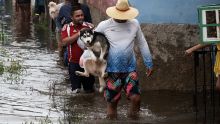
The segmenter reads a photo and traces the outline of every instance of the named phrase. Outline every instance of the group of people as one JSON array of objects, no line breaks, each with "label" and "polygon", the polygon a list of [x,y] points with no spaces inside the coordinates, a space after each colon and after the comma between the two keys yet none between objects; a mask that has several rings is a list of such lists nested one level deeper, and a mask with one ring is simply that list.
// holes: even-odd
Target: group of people
[{"label": "group of people", "polygon": [[[107,85],[104,92],[104,96],[107,102],[107,117],[112,118],[117,118],[117,106],[121,96],[122,89],[124,89],[127,97],[131,102],[131,108],[128,115],[135,116],[140,108],[140,94],[141,94],[139,86],[138,75],[136,71],[136,60],[134,50],[134,44],[137,44],[140,49],[144,62],[146,66],[146,75],[149,76],[152,74],[153,69],[153,65],[151,56],[149,48],[146,40],[144,36],[139,23],[135,18],[139,13],[137,9],[130,6],[128,0],[118,0],[116,5],[108,8],[106,11],[106,13],[110,18],[99,23],[95,30],[96,31],[104,34],[107,38],[110,44],[107,62],[107,67],[106,71],[108,75],[105,80]],[[67,55],[69,74],[71,83],[72,93],[79,93],[82,85],[85,92],[94,92],[94,83],[95,79],[93,76],[87,77],[77,76],[74,71],[84,71],[79,65],[79,60],[84,50],[78,46],[77,41],[79,37],[79,31],[88,28],[93,28],[89,7],[86,5],[78,2],[78,0],[65,0],[64,5],[60,8],[58,17],[55,19],[56,23],[57,40],[58,40],[60,48],[67,48]]]},{"label": "group of people", "polygon": [[[140,108],[140,94],[141,94],[139,86],[138,75],[136,69],[136,60],[134,50],[134,44],[137,44],[140,50],[144,63],[146,67],[146,75],[149,76],[153,73],[153,64],[151,54],[146,40],[141,29],[139,22],[135,17],[140,13],[137,9],[130,6],[128,0],[118,0],[115,6],[107,8],[106,13],[110,18],[101,22],[95,27],[95,31],[102,33],[106,36],[110,44],[110,46],[107,61],[107,66],[106,71],[108,75],[105,79],[106,85],[107,83],[104,93],[105,100],[107,101],[107,117],[112,118],[117,118],[117,106],[119,101],[121,97],[121,93],[122,89],[124,90],[128,99],[131,103],[129,114],[131,117],[136,116]],[[89,8],[87,5],[79,3],[78,0],[65,0],[64,5],[60,8],[59,16],[55,19],[57,27],[57,31],[58,39],[61,48],[65,47],[67,50],[67,55],[69,74],[71,83],[72,93],[79,93],[82,85],[85,92],[94,92],[94,83],[95,79],[93,76],[87,77],[81,77],[76,75],[74,71],[84,71],[79,65],[79,60],[84,50],[78,46],[77,42],[79,35],[80,30],[87,28],[93,28],[92,21]],[[215,71],[218,78],[216,85],[217,89],[220,89],[220,77],[219,75],[220,71],[219,67],[220,57],[218,57],[215,68]],[[199,45],[194,47],[186,50],[186,54],[190,54],[194,51],[205,46]]]}]

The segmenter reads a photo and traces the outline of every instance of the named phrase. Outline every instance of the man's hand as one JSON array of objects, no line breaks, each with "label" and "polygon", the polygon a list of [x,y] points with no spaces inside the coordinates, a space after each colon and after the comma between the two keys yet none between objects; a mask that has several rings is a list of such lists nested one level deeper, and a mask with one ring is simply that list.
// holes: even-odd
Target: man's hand
[{"label": "man's hand", "polygon": [[153,68],[151,68],[149,69],[148,67],[146,73],[147,77],[151,76],[153,72]]},{"label": "man's hand", "polygon": [[185,51],[185,55],[192,55],[193,52],[192,49],[188,49]]}]

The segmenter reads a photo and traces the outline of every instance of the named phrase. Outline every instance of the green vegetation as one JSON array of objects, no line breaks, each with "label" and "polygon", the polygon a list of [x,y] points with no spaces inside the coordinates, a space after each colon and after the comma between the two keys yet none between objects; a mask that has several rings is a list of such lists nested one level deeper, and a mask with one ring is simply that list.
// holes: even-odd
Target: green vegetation
[{"label": "green vegetation", "polygon": [[0,76],[3,77],[3,80],[6,81],[16,82],[17,84],[18,80],[19,82],[21,77],[24,73],[25,69],[23,65],[23,61],[19,60],[17,59],[19,58],[12,58],[8,57],[11,55],[8,55],[6,50],[2,48],[0,48]]},{"label": "green vegetation", "polygon": [[0,74],[1,76],[4,72],[4,67],[3,62],[0,62]]},{"label": "green vegetation", "polygon": [[[21,124],[54,124],[52,121],[52,119],[51,121],[47,115],[45,118],[37,119],[36,118],[34,122],[25,122]],[[59,118],[56,122],[56,124],[64,124],[64,122],[62,122]]]}]

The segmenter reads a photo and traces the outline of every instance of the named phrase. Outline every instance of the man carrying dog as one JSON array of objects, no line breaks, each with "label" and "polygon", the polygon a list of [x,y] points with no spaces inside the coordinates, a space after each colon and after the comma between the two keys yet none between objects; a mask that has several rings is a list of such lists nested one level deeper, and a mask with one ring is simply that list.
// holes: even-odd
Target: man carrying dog
[{"label": "man carrying dog", "polygon": [[118,0],[116,6],[111,7],[107,8],[106,12],[111,18],[106,20],[99,23],[95,31],[103,33],[107,38],[109,40],[110,46],[107,62],[107,67],[106,71],[108,72],[108,76],[106,80],[107,85],[104,94],[105,98],[107,101],[107,117],[112,118],[117,118],[117,105],[119,100],[121,96],[121,90],[124,89],[127,96],[131,103],[131,107],[129,113],[130,117],[135,117],[139,111],[140,107],[140,92],[138,80],[138,76],[136,70],[136,60],[134,50],[134,44],[137,44],[141,52],[144,62],[146,66],[146,75],[149,76],[152,74],[153,66],[152,60],[149,48],[142,31],[138,21],[134,18],[139,14],[138,10],[134,8],[129,6],[128,0]]},{"label": "man carrying dog", "polygon": [[84,14],[81,8],[81,6],[78,5],[72,6],[72,13],[71,11],[72,18],[72,22],[68,24],[65,24],[62,29],[62,42],[63,46],[67,46],[68,48],[69,73],[71,84],[72,89],[73,93],[77,93],[80,91],[81,87],[81,82],[83,86],[85,92],[92,92],[94,91],[93,86],[95,80],[93,76],[88,77],[78,76],[75,73],[75,71],[85,71],[80,67],[79,62],[81,54],[82,56],[83,51],[77,44],[77,40],[79,36],[79,31],[82,29],[87,28],[91,28],[92,26],[92,24],[90,23],[84,22]]},{"label": "man carrying dog", "polygon": [[[64,4],[60,9],[58,16],[56,19],[56,25],[62,28],[62,26],[71,22],[72,22],[72,17],[71,12],[72,6],[79,5],[81,7],[84,14],[84,21],[92,23],[92,20],[89,7],[85,4],[79,3],[79,0],[65,0]],[[66,59],[68,55],[67,54],[65,47],[61,47],[59,40],[58,41],[59,54],[62,59],[63,56],[64,61],[64,65],[67,66],[68,64],[68,63],[67,59]]]}]

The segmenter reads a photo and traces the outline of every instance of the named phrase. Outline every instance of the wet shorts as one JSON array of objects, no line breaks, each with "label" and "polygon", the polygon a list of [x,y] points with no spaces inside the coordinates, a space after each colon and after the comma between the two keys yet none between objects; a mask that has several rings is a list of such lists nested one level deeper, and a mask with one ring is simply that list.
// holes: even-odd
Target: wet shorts
[{"label": "wet shorts", "polygon": [[120,100],[121,96],[121,91],[123,88],[125,92],[128,99],[129,99],[130,96],[134,94],[140,94],[140,90],[138,86],[139,86],[137,72],[131,72],[129,73],[108,73],[108,79],[107,77],[106,82],[107,84],[106,89],[104,93],[105,99],[109,102],[118,102]]}]

